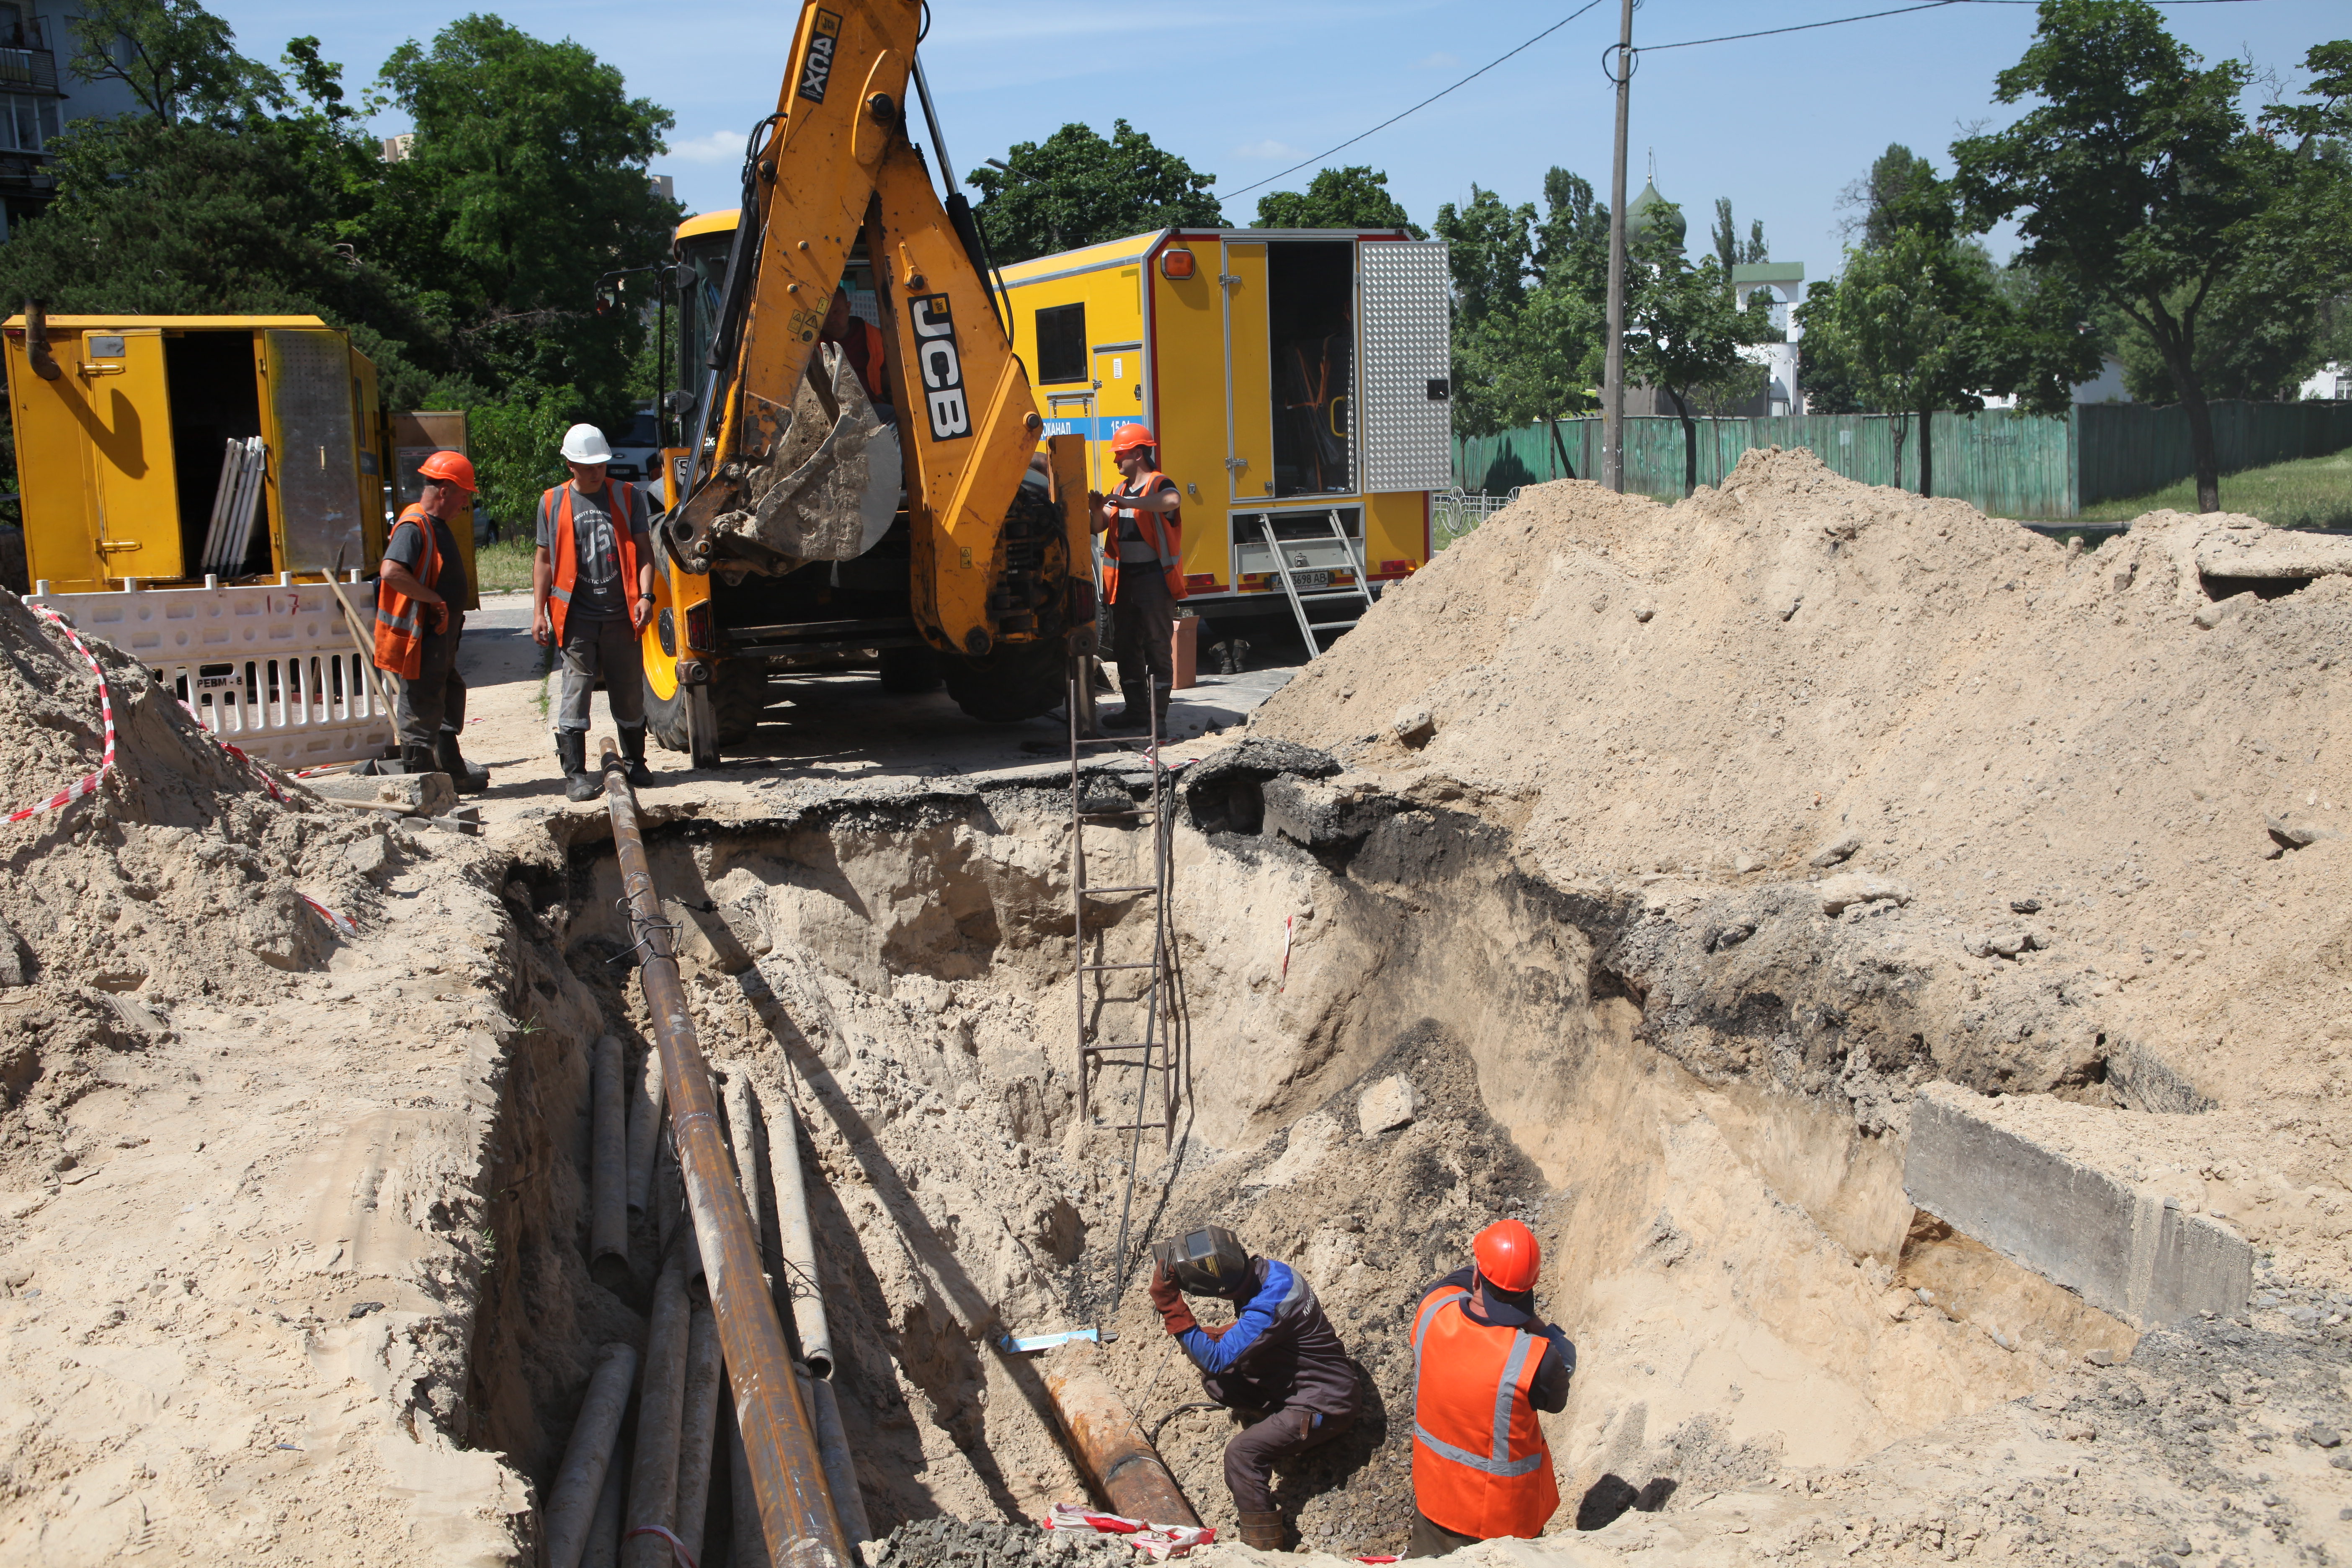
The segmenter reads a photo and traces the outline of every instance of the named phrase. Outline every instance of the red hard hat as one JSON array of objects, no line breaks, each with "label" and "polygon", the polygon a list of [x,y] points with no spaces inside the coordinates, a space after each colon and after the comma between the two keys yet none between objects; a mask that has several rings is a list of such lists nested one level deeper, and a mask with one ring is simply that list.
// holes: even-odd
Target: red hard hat
[{"label": "red hard hat", "polygon": [[455,451],[440,450],[432,454],[418,467],[421,478],[457,486],[471,493],[478,489],[475,470],[467,458]]},{"label": "red hard hat", "polygon": [[1118,428],[1111,440],[1111,450],[1116,457],[1137,447],[1149,447],[1156,449],[1159,444],[1155,436],[1148,427],[1139,424],[1130,424]]},{"label": "red hard hat", "polygon": [[1513,1292],[1532,1289],[1540,1270],[1540,1247],[1529,1228],[1516,1219],[1505,1219],[1489,1226],[1480,1232],[1473,1244],[1477,1270],[1497,1289]]}]

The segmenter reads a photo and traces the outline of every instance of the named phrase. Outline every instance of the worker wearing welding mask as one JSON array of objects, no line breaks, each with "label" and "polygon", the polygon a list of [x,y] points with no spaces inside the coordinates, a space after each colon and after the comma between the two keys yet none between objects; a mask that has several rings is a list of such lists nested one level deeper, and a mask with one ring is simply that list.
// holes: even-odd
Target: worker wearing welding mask
[{"label": "worker wearing welding mask", "polygon": [[[1358,1373],[1307,1282],[1285,1262],[1250,1255],[1231,1231],[1212,1226],[1152,1247],[1155,1262],[1150,1294],[1166,1326],[1201,1373],[1203,1389],[1216,1403],[1241,1413],[1248,1425],[1225,1446],[1224,1468],[1244,1544],[1264,1550],[1281,1550],[1284,1523],[1269,1490],[1275,1463],[1327,1443],[1351,1426],[1362,1405]],[[1201,1325],[1184,1299],[1185,1294],[1218,1297],[1235,1304],[1236,1321],[1218,1329]]]},{"label": "worker wearing welding mask", "polygon": [[1576,1349],[1560,1330],[1536,1318],[1533,1292],[1540,1269],[1539,1243],[1524,1223],[1509,1218],[1487,1226],[1473,1241],[1474,1264],[1443,1277],[1424,1290],[1412,1328],[1416,1383],[1412,1468],[1416,1509],[1407,1557],[1439,1556],[1479,1541],[1504,1537],[1536,1538],[1556,1510],[1559,1500],[1549,1451],[1538,1415],[1563,1410],[1576,1364]]}]

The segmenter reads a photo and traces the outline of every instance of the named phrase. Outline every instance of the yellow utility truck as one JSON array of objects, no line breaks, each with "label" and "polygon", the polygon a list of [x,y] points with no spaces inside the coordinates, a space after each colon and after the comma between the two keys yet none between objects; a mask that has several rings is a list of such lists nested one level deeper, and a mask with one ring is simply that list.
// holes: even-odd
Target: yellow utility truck
[{"label": "yellow utility truck", "polygon": [[1186,606],[1205,616],[1286,614],[1298,625],[1310,655],[1361,612],[1373,584],[1405,577],[1430,559],[1430,495],[1451,482],[1448,274],[1444,242],[1412,240],[1398,230],[1165,229],[1004,267],[1016,350],[1027,361],[1047,432],[1086,437],[1092,489],[1118,483],[1108,443],[1120,426],[1141,422],[1158,436],[1160,467],[1183,492]]},{"label": "yellow utility truck", "polygon": [[[314,316],[12,316],[5,325],[8,393],[15,426],[29,576],[58,595],[274,577],[374,568],[384,541],[390,425],[378,395],[375,365],[341,331]],[[471,529],[457,530],[471,572]]]}]

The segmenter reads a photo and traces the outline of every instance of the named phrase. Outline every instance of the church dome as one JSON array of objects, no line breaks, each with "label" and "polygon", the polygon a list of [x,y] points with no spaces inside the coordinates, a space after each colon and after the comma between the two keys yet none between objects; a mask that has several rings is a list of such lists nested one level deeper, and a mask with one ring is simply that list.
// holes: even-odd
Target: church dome
[{"label": "church dome", "polygon": [[1629,243],[1647,234],[1654,226],[1658,226],[1669,241],[1678,248],[1683,246],[1686,233],[1686,222],[1679,210],[1663,197],[1652,183],[1646,183],[1640,194],[1629,205],[1627,214],[1627,231]]}]

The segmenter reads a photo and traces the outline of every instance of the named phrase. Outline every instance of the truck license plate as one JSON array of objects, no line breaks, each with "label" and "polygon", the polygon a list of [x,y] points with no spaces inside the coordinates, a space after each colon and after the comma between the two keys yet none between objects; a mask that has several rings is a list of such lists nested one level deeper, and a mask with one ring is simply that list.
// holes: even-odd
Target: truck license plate
[{"label": "truck license plate", "polygon": [[1291,575],[1295,586],[1301,591],[1311,591],[1326,589],[1329,586],[1331,575],[1329,570],[1318,571],[1294,571]]}]

